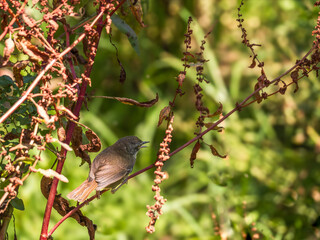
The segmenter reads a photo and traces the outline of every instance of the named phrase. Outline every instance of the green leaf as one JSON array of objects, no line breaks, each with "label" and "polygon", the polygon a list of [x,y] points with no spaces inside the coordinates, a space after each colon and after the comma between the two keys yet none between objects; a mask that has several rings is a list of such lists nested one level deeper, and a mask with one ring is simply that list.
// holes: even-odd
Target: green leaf
[{"label": "green leaf", "polygon": [[32,164],[35,160],[35,159],[28,157],[20,157],[16,159],[13,161],[14,164],[19,162],[23,162],[27,164]]},{"label": "green leaf", "polygon": [[138,38],[136,34],[132,28],[122,19],[117,15],[115,14],[114,13],[111,17],[112,21],[117,28],[123,33],[126,35],[131,45],[137,54],[140,55],[140,52]]},{"label": "green leaf", "polygon": [[28,75],[24,77],[23,76],[23,80],[24,84],[28,84],[32,82],[35,78],[35,76]]},{"label": "green leaf", "polygon": [[5,75],[4,75],[0,77],[0,87],[4,89],[5,92],[10,92],[12,91],[11,86],[15,86],[14,82],[13,81],[9,76]]},{"label": "green leaf", "polygon": [[10,204],[15,208],[22,211],[26,208],[24,208],[24,204],[22,200],[23,199],[20,199],[18,197],[14,198],[13,200],[11,200]]},{"label": "green leaf", "polygon": [[6,75],[4,75],[0,77],[0,86],[5,88],[6,87],[14,85],[14,83],[12,79],[8,76]]}]

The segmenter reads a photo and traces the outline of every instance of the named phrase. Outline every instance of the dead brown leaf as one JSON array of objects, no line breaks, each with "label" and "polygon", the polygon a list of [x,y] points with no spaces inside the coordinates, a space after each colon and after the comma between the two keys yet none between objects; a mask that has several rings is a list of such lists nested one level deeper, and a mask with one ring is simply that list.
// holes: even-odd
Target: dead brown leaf
[{"label": "dead brown leaf", "polygon": [[119,97],[101,96],[93,96],[91,97],[101,98],[112,99],[120,101],[120,102],[125,104],[138,106],[141,107],[150,107],[154,105],[154,104],[158,102],[158,94],[156,94],[156,98],[149,101],[143,102],[139,102],[133,99],[123,97]]},{"label": "dead brown leaf", "polygon": [[212,153],[213,155],[221,158],[226,158],[227,156],[228,155],[223,155],[219,154],[217,150],[216,151],[216,147],[215,149],[212,145],[209,145]]},{"label": "dead brown leaf", "polygon": [[201,145],[199,141],[199,139],[194,146],[190,157],[190,165],[192,169],[194,166],[194,161],[196,158],[197,154],[200,149]]},{"label": "dead brown leaf", "polygon": [[169,106],[167,106],[163,108],[160,112],[159,116],[158,127],[162,124],[163,120],[166,119],[168,120],[171,112],[171,107]]}]

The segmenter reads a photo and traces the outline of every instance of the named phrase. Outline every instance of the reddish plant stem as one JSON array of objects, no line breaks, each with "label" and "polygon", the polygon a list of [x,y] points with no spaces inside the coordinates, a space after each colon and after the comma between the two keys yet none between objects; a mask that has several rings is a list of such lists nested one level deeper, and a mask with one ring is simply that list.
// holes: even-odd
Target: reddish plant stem
[{"label": "reddish plant stem", "polygon": [[[58,221],[52,228],[48,233],[47,237],[50,237],[53,233],[61,224],[62,223],[74,213],[82,207],[88,204],[98,196],[96,195],[95,195],[91,197],[87,199],[87,200],[80,204],[69,212]],[[109,190],[110,189],[107,189],[100,192],[99,195]]]},{"label": "reddish plant stem", "polygon": [[[54,178],[51,186],[45,211],[44,216],[40,239],[42,240],[46,240],[48,237],[48,228],[51,214],[57,189],[57,187],[59,180],[56,178]],[[86,91],[88,83],[84,81],[81,86],[78,100],[74,108],[73,113],[75,116],[79,117],[80,110],[85,98],[84,98]],[[67,127],[66,138],[65,143],[68,144],[70,143],[75,126],[75,122],[69,121]],[[67,152],[63,147],[60,154],[61,158],[62,159],[59,159],[56,170],[56,172],[61,173],[65,160]],[[103,27],[101,24],[97,26],[97,31],[99,35],[99,42]],[[92,65],[89,67],[86,72],[86,76],[89,77],[91,73],[92,69]],[[104,13],[101,13],[97,16],[100,16],[97,20],[101,18],[103,14]]]},{"label": "reddish plant stem", "polygon": [[[54,178],[51,187],[46,207],[40,238],[40,240],[46,240],[53,232],[64,220],[60,219],[61,223],[55,225],[54,227],[48,235],[48,230],[49,222],[54,201],[55,195],[56,195],[57,187],[59,180],[56,178]],[[86,91],[87,86],[87,82],[83,82],[80,90],[79,97],[73,112],[75,116],[79,117],[80,110],[85,98],[84,98]],[[65,143],[69,144],[70,143],[75,126],[75,124],[73,121],[69,121],[68,123]],[[66,150],[62,148],[61,153],[62,158],[58,162],[56,170],[59,173],[61,173],[64,163],[67,152]],[[100,23],[97,27],[97,31],[99,35],[99,42],[104,25],[103,23],[101,18]],[[75,208],[76,210],[72,211],[66,215],[65,219],[71,215],[75,211],[89,201],[87,200],[82,204]],[[112,16],[115,12],[125,1],[124,0],[118,4],[118,6],[108,15]],[[91,65],[86,72],[88,77],[89,77],[92,69]],[[99,20],[103,14],[101,11],[96,20]],[[84,35],[82,39],[85,37],[85,33],[80,36]],[[96,197],[93,195],[92,200]],[[106,191],[105,189],[102,193]]]}]

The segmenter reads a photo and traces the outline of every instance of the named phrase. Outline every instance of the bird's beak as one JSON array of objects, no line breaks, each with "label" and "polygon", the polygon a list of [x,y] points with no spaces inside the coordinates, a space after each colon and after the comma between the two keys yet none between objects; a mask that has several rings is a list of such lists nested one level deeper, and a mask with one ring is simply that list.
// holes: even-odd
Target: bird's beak
[{"label": "bird's beak", "polygon": [[139,148],[140,150],[140,148],[144,148],[148,146],[142,146],[145,144],[150,142],[148,141],[144,141],[142,142],[141,143],[141,144]]}]

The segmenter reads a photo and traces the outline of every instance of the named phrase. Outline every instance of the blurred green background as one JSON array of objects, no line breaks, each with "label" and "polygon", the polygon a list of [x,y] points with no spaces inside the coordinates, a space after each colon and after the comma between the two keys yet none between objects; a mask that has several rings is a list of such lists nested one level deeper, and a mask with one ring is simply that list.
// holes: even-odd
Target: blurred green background
[{"label": "blurred green background", "polygon": [[[320,103],[319,94],[320,84],[314,73],[299,82],[300,90],[294,94],[291,87],[285,95],[276,95],[259,104],[253,104],[228,118],[222,125],[226,129],[221,133],[211,132],[204,137],[205,141],[212,144],[223,154],[228,154],[227,160],[214,157],[206,145],[202,146],[192,170],[189,161],[192,146],[173,156],[164,166],[170,177],[161,184],[162,194],[169,201],[163,206],[164,213],[157,222],[155,234],[146,234],[145,228],[150,220],[146,215],[146,206],[154,203],[152,187],[154,175],[151,170],[136,177],[114,194],[106,193],[99,199],[82,208],[83,213],[97,225],[96,239],[165,239],[243,239],[243,233],[259,234],[259,239],[319,239],[319,229],[311,226],[320,214],[319,162],[320,140],[319,131]],[[226,113],[252,92],[260,69],[248,69],[251,63],[249,50],[241,43],[241,31],[236,27],[238,0],[165,1],[145,1],[144,23],[148,26],[142,30],[136,22],[129,23],[139,35],[140,56],[136,54],[125,36],[113,26],[113,41],[118,47],[120,59],[127,73],[127,81],[123,84],[119,83],[120,68],[116,60],[115,51],[105,33],[101,40],[92,75],[92,87],[88,90],[96,95],[129,97],[141,101],[147,101],[159,93],[159,101],[154,107],[147,109],[122,104],[115,101],[103,99],[93,99],[88,102],[88,111],[83,107],[80,121],[95,131],[101,139],[104,148],[115,142],[118,138],[129,135],[136,135],[142,139],[151,141],[148,148],[140,151],[134,171],[144,168],[154,162],[165,131],[164,126],[157,128],[159,112],[173,97],[177,84],[175,78],[183,68],[180,59],[184,50],[183,40],[188,17],[193,15],[192,27],[194,31],[192,45],[196,53],[205,33],[212,30],[205,47],[205,57],[210,61],[205,64],[205,75],[211,83],[203,86],[205,95],[203,99],[207,107],[214,112],[221,102]],[[287,70],[311,48],[313,39],[311,33],[316,23],[318,9],[313,7],[313,0],[247,0],[243,8],[244,22],[250,41],[263,46],[255,50],[265,65],[267,77],[271,80]],[[39,191],[40,174],[32,174],[20,189],[18,196],[24,200],[25,211],[14,211],[16,231],[19,240],[39,238],[46,201]],[[195,98],[192,87],[195,82],[195,69],[191,68],[182,89],[187,93],[176,101],[172,149],[176,149],[194,136],[197,113],[194,108]],[[87,165],[79,167],[80,159],[69,153],[62,174],[69,178],[69,183],[59,183],[58,192],[65,196],[86,178],[89,170]],[[67,219],[53,234],[54,239],[89,239],[86,228],[81,226],[73,219]],[[39,167],[48,169],[56,158],[48,152]],[[61,217],[53,210],[50,227],[54,225]],[[9,228],[9,237],[13,239],[13,226],[12,221]],[[215,226],[220,231],[220,235],[215,235]],[[90,154],[92,160],[97,154]],[[254,223],[256,230],[251,230]]]}]

